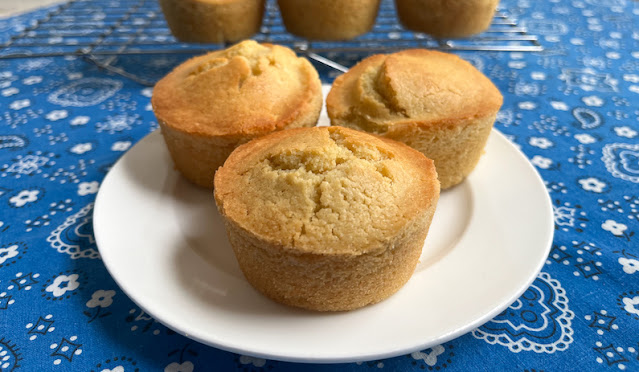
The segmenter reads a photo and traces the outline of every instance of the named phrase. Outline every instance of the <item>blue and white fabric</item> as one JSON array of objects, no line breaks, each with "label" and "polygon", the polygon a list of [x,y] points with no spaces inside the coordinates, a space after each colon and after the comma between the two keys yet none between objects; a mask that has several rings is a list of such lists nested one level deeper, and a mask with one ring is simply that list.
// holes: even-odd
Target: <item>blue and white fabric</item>
[{"label": "blue and white fabric", "polygon": [[[149,103],[152,90],[120,76],[109,74],[77,57],[0,59],[0,371],[9,371],[263,371],[434,371],[502,370],[523,371],[639,371],[639,27],[639,3],[631,0],[504,0],[503,5],[529,32],[540,36],[544,52],[460,52],[495,83],[506,97],[495,126],[523,151],[542,175],[553,203],[556,233],[551,252],[541,273],[523,296],[491,321],[458,339],[407,355],[389,359],[338,365],[305,365],[267,360],[230,353],[203,345],[168,330],[135,305],[117,286],[103,266],[93,237],[92,224],[93,203],[100,184],[114,162],[135,143],[158,127]],[[136,57],[135,62],[160,76],[181,60],[174,56]],[[21,32],[41,11],[0,21],[0,38]],[[350,67],[359,56],[335,54],[330,57]],[[328,84],[338,73],[322,69],[322,79]]]}]

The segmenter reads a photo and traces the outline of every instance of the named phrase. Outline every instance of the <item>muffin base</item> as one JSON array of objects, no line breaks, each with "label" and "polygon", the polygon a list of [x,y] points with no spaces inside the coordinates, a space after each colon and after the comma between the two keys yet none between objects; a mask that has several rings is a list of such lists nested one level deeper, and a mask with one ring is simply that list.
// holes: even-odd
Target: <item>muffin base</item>
[{"label": "muffin base", "polygon": [[368,32],[374,25],[378,11],[380,0],[314,0],[310,1],[290,0],[277,0],[286,29],[291,33],[312,40],[348,40]]},{"label": "muffin base", "polygon": [[[442,190],[452,187],[462,182],[472,171],[479,161],[497,115],[493,115],[488,117],[462,120],[450,124],[442,123],[427,124],[411,123],[403,123],[392,125],[386,133],[375,133],[380,136],[402,142],[419,151],[434,161]],[[348,120],[337,118],[331,118],[331,125],[343,126],[354,129],[366,131]]]},{"label": "muffin base", "polygon": [[[197,185],[210,189],[214,188],[214,175],[218,168],[223,165],[226,160],[236,147],[255,138],[269,133],[261,133],[250,135],[237,136],[229,139],[209,136],[202,134],[193,134],[178,130],[158,118],[158,123],[170,154],[178,170],[187,179]],[[300,116],[279,130],[315,126],[319,118],[323,100],[320,88],[318,83],[317,91],[305,105],[305,109]]]},{"label": "muffin base", "polygon": [[382,301],[398,291],[411,277],[418,262],[422,249],[437,203],[437,197],[431,206],[392,240],[376,251],[359,255],[349,254],[327,254],[303,253],[286,246],[267,242],[242,229],[231,221],[226,220],[227,233],[240,267],[249,283],[260,292],[275,301],[290,306],[319,311],[343,311],[352,310]]},{"label": "muffin base", "polygon": [[264,0],[240,0],[215,2],[194,0],[159,0],[163,12],[172,33],[177,39],[187,42],[215,43],[228,42],[233,42],[245,39],[258,32],[261,26],[265,2]]},{"label": "muffin base", "polygon": [[164,122],[159,121],[160,128],[170,154],[176,167],[184,177],[195,184],[206,188],[213,189],[214,177],[215,172],[224,162],[230,154],[240,143],[228,141],[222,141],[218,139],[200,135],[191,135],[173,129]]},{"label": "muffin base", "polygon": [[382,136],[402,142],[423,153],[427,157],[434,160],[442,190],[447,189],[460,183],[470,174],[477,164],[483,152],[494,123],[496,116],[494,115],[489,117],[467,120],[450,125],[418,126],[403,126],[392,129]]},{"label": "muffin base", "polygon": [[395,0],[398,16],[401,24],[408,29],[429,34],[438,38],[461,38],[480,33],[487,29],[490,25],[499,0],[476,0],[472,1],[462,0]]}]

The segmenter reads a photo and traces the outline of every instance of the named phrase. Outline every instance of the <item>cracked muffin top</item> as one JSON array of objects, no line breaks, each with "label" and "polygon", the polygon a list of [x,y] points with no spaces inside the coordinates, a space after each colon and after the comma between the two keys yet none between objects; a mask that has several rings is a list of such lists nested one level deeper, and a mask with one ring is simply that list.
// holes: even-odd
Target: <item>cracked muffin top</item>
[{"label": "cracked muffin top", "polygon": [[470,119],[492,115],[499,110],[502,103],[502,97],[499,91],[490,80],[469,63],[454,55],[440,52],[421,49],[413,49],[386,55],[375,55],[365,59],[336,79],[327,98],[327,109],[330,117],[345,122],[337,124],[358,127],[370,132],[382,134],[390,130],[393,125],[400,125],[404,123],[417,123],[423,125],[441,124],[452,125],[461,119]]},{"label": "cracked muffin top", "polygon": [[297,57],[293,51],[285,47],[269,44],[261,44],[248,39],[227,49],[213,52],[190,59],[176,68],[155,85],[152,100],[153,109],[158,119],[173,128],[190,134],[225,137],[230,139],[259,135],[288,127],[301,116],[315,110],[317,96],[321,97],[321,84],[317,72],[306,59]]},{"label": "cracked muffin top", "polygon": [[237,148],[217,172],[215,178],[215,196],[219,211],[240,228],[270,243],[282,245],[296,251],[324,254],[364,254],[381,249],[406,226],[432,205],[439,195],[439,184],[433,162],[417,151],[401,143],[342,127],[317,127],[294,129],[278,132],[259,138]]}]

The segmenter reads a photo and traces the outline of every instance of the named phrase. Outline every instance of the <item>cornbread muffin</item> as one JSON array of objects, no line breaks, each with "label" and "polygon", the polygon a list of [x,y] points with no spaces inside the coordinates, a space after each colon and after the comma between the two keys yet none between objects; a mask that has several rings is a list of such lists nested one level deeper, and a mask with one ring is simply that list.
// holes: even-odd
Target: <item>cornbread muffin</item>
[{"label": "cornbread muffin", "polygon": [[458,38],[465,37],[480,33],[487,29],[490,25],[499,0],[395,0],[399,20],[407,29],[426,33],[438,38]]},{"label": "cornbread muffin", "polygon": [[265,0],[159,0],[164,15],[172,33],[177,39],[187,42],[215,43],[228,42],[235,42],[249,37],[259,31],[262,22]]},{"label": "cornbread muffin", "polygon": [[255,288],[275,301],[292,306],[321,311],[351,310],[381,301],[394,293],[409,280],[418,261],[439,196],[439,186],[433,162],[418,152],[400,143],[345,128],[333,127],[317,127],[282,131],[257,139],[239,147],[218,171],[215,180],[215,197],[219,211],[224,218],[229,239],[244,275]]},{"label": "cornbread muffin", "polygon": [[388,55],[376,55],[365,59],[335,80],[327,99],[327,112],[333,125],[349,127],[373,133],[402,142],[420,151],[435,162],[442,189],[448,188],[461,182],[475,167],[480,157],[502,102],[502,96],[492,82],[470,64],[454,55],[429,50],[407,50]]},{"label": "cornbread muffin", "polygon": [[312,40],[347,40],[368,32],[374,25],[379,6],[380,0],[278,0],[280,10],[286,29],[291,33]]},{"label": "cornbread muffin", "polygon": [[292,50],[281,46],[245,41],[228,49],[214,52],[188,60],[158,82],[153,91],[152,105],[168,148],[178,170],[188,179],[200,186],[212,188],[215,171],[238,145],[271,132],[290,128],[314,126],[317,122],[322,104],[321,84],[317,72],[306,59],[298,58]]}]

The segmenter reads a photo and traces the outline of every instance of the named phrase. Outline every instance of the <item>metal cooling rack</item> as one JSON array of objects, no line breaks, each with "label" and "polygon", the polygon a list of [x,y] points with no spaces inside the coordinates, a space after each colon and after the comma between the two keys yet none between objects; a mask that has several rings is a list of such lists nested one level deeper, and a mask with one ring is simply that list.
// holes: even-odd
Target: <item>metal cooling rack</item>
[{"label": "metal cooling rack", "polygon": [[[171,34],[156,0],[71,0],[54,8],[19,33],[0,41],[0,59],[69,56],[79,56],[101,68],[114,72],[150,87],[174,65],[193,55],[227,47],[223,44],[192,44],[179,42]],[[437,40],[427,35],[404,30],[398,23],[393,0],[382,0],[376,23],[371,32],[349,41],[333,42],[311,42],[294,36],[286,32],[275,0],[267,0],[264,22],[259,34],[254,35],[253,39],[262,42],[269,42],[285,45],[328,67],[345,72],[347,68],[332,58],[339,54],[357,55],[353,60],[372,54],[410,48],[426,48],[450,51],[511,51],[524,52],[543,51],[536,35],[531,35],[503,10],[498,9],[490,28],[482,34],[462,40]],[[151,60],[153,68],[140,68],[142,55],[157,55]]]}]

